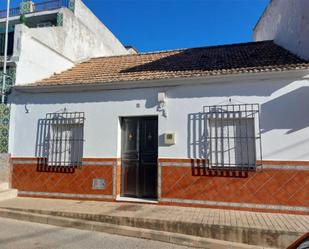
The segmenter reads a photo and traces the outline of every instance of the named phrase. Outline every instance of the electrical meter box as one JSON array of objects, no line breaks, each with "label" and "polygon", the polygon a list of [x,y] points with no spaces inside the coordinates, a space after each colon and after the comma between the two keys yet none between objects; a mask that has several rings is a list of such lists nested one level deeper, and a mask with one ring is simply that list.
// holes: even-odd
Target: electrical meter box
[{"label": "electrical meter box", "polygon": [[165,133],[164,136],[164,143],[167,145],[174,145],[175,143],[175,133]]}]

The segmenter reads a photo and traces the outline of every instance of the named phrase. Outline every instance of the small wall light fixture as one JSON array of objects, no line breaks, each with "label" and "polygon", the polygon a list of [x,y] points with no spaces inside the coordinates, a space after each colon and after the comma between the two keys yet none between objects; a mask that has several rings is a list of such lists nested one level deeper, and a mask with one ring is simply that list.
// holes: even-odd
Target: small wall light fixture
[{"label": "small wall light fixture", "polygon": [[161,112],[164,117],[167,117],[167,96],[166,92],[158,92],[158,111]]},{"label": "small wall light fixture", "polygon": [[27,104],[24,105],[25,113],[28,114],[29,112],[29,108],[28,110]]}]

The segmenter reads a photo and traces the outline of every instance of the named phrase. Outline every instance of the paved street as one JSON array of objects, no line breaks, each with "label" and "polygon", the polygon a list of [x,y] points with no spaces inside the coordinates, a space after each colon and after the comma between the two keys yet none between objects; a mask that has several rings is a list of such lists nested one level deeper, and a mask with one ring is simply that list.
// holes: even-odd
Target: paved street
[{"label": "paved street", "polygon": [[185,249],[188,247],[179,246],[160,242],[120,236],[74,229],[58,227],[47,225],[26,222],[0,218],[0,249],[50,249],[54,248],[61,249],[85,249],[89,248],[94,249],[132,249],[130,248],[139,249],[153,249]]}]

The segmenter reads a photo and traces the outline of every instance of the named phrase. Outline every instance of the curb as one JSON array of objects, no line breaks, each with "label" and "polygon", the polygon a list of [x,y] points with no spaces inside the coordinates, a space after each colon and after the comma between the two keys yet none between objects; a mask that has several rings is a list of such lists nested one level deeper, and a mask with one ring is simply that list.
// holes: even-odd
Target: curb
[{"label": "curb", "polygon": [[76,219],[61,217],[56,217],[51,215],[37,214],[26,212],[8,210],[4,209],[0,209],[0,217],[32,222],[51,225],[55,226],[100,232],[118,235],[153,240],[186,246],[200,248],[233,249],[266,249],[266,247],[255,246],[232,242],[205,238],[190,235],[180,234],[162,231],[157,231],[148,229],[117,225],[100,222],[83,220],[81,219]]},{"label": "curb", "polygon": [[134,217],[106,215],[102,214],[76,213],[61,211],[54,211],[40,210],[26,209],[4,208],[6,210],[21,212],[67,218],[80,220],[91,221],[120,226],[130,227],[140,229],[148,229],[153,231],[164,232],[192,236],[200,238],[209,238],[221,241],[229,241],[232,243],[238,243],[247,245],[268,247],[275,248],[286,248],[294,241],[299,238],[302,234],[295,232],[253,228],[231,226],[227,225],[207,224],[198,223],[190,222],[192,223],[177,221],[165,221],[157,219],[151,219]]}]

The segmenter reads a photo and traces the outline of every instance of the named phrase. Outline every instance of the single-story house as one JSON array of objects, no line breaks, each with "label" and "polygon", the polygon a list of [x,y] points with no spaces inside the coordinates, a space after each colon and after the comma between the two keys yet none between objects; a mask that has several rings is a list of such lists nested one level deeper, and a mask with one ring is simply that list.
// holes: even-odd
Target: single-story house
[{"label": "single-story house", "polygon": [[183,205],[309,213],[309,63],[271,41],[257,42],[96,58],[79,64],[64,72],[35,83],[15,86],[9,98],[11,109],[10,140],[9,147],[12,159],[12,187],[17,189],[20,196],[119,201],[138,201],[172,205]]}]

